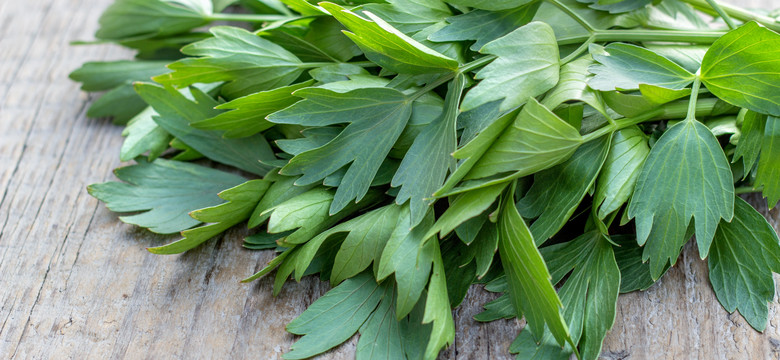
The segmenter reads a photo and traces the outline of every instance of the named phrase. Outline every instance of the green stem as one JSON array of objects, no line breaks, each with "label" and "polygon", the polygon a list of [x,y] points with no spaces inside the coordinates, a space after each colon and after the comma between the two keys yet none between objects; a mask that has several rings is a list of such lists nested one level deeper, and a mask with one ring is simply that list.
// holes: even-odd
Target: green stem
[{"label": "green stem", "polygon": [[498,57],[494,55],[488,55],[465,64],[459,67],[458,72],[461,73],[466,73],[474,70],[488,64]]},{"label": "green stem", "polygon": [[691,96],[689,101],[688,108],[685,120],[688,121],[694,121],[696,117],[696,112],[697,108],[696,106],[698,98],[700,86],[701,86],[701,80],[698,71],[693,83],[692,88]]},{"label": "green stem", "polygon": [[584,27],[587,31],[592,33],[597,30],[586,20],[577,13],[564,4],[561,3],[557,0],[547,0],[547,2],[555,6],[568,15],[577,22]]},{"label": "green stem", "polygon": [[306,69],[315,68],[332,65],[345,64],[353,65],[361,67],[378,67],[379,65],[370,61],[360,61],[356,62],[350,62],[346,63],[338,62],[307,62],[300,65],[300,67]]},{"label": "green stem", "polygon": [[[583,136],[585,142],[591,141],[614,132],[631,126],[650,121],[680,119],[687,116],[691,108],[689,101],[683,100],[670,103],[635,117],[629,117],[615,120],[614,124],[609,124]],[[707,116],[712,113],[719,100],[716,98],[707,98],[696,101],[696,105],[692,107],[694,112],[697,116],[702,117]]]},{"label": "green stem", "polygon": [[561,60],[561,66],[562,66],[573,60],[577,58],[583,53],[587,51],[590,45],[591,44],[592,44],[594,40],[594,36],[591,36],[583,43],[578,48]]},{"label": "green stem", "polygon": [[735,189],[735,193],[736,195],[752,193],[761,192],[763,191],[763,187],[753,188],[755,187],[749,186],[744,186],[740,187],[736,187]]},{"label": "green stem", "polygon": [[725,12],[715,0],[706,0],[707,2],[713,10],[715,10],[718,15],[724,20],[730,29],[736,29],[737,27],[734,22],[732,18]]},{"label": "green stem", "polygon": [[207,21],[237,21],[259,23],[279,21],[290,20],[300,18],[297,16],[277,15],[263,14],[246,14],[224,13],[216,13],[206,16]]},{"label": "green stem", "polygon": [[[757,14],[739,7],[727,4],[719,4],[720,7],[725,13],[734,18],[744,22],[755,21],[777,32],[780,32],[780,22],[771,17]],[[691,5],[698,9],[706,11],[710,9],[710,4],[705,0],[682,0],[682,1]]]}]

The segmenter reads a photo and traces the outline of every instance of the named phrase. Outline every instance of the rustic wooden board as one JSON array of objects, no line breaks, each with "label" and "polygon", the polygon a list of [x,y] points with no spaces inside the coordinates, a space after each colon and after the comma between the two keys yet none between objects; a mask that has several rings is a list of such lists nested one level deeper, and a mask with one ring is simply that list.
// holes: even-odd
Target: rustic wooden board
[{"label": "rustic wooden board", "polygon": [[[91,99],[65,76],[85,61],[129,58],[131,53],[113,46],[69,46],[69,40],[91,39],[100,13],[112,0],[0,1],[0,358],[38,359],[57,358],[250,358],[277,359],[295,340],[283,327],[328,287],[313,278],[287,285],[279,297],[273,299],[269,279],[242,285],[239,280],[263,266],[273,255],[269,252],[246,251],[239,246],[246,230],[236,229],[184,255],[163,257],[147,253],[145,247],[162,244],[174,238],[155,235],[124,224],[85,192],[85,185],[112,179],[111,170],[117,166],[122,130],[104,120],[86,119],[84,113]],[[713,359],[775,359],[780,357],[780,306],[773,302],[766,334],[755,333],[738,315],[728,315],[716,301],[707,280],[707,268],[690,246],[678,263],[660,283],[646,292],[620,296],[618,320],[608,337],[603,355],[605,359],[684,358]],[[522,324],[512,320],[480,325],[471,318],[492,295],[474,287],[462,307],[456,310],[457,342],[440,356],[447,359],[509,359],[507,348]],[[356,344],[354,339],[322,358],[333,359],[351,358]],[[759,7],[777,0],[753,0],[742,5]],[[779,229],[780,211],[766,213]]]}]

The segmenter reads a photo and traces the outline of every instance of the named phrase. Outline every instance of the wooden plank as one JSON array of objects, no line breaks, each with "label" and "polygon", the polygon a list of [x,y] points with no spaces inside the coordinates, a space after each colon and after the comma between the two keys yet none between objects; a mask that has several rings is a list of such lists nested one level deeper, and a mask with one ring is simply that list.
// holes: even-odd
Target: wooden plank
[{"label": "wooden plank", "polygon": [[[173,240],[125,225],[83,190],[87,184],[112,179],[111,170],[119,165],[120,129],[103,120],[85,119],[84,112],[91,100],[65,77],[84,61],[129,58],[130,52],[111,46],[72,47],[69,40],[91,39],[99,14],[112,0],[0,1],[0,121],[0,358],[251,358],[278,359],[295,340],[283,327],[328,288],[315,278],[288,284],[277,299],[272,297],[270,278],[246,285],[238,281],[262,267],[273,255],[269,252],[249,252],[239,246],[246,230],[237,228],[195,250],[179,256],[156,256],[144,249]],[[715,359],[780,358],[780,305],[772,303],[767,331],[762,335],[752,330],[739,315],[728,315],[717,303],[707,281],[707,268],[689,245],[679,263],[658,285],[643,293],[621,295],[617,322],[606,340],[604,359],[685,358]],[[461,307],[455,311],[457,342],[440,356],[447,359],[511,359],[506,350],[523,323],[511,319],[481,325],[472,319],[486,301],[496,296],[474,287]],[[356,339],[321,357],[331,359],[352,359]],[[780,211],[765,212],[780,229]],[[753,0],[745,6],[761,6],[761,0]]]}]

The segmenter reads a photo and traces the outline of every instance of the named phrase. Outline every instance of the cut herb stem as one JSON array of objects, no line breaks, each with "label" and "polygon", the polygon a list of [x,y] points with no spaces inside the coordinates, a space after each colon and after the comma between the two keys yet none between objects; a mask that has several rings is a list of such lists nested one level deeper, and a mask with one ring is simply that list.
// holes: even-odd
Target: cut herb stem
[{"label": "cut herb stem", "polygon": [[[755,21],[777,32],[780,32],[780,22],[773,18],[768,16],[758,14],[738,7],[726,4],[719,4],[719,6],[725,14],[731,17],[744,22]],[[682,0],[682,1],[691,5],[697,9],[711,14],[714,12],[707,0]]]},{"label": "cut herb stem", "polygon": [[758,193],[763,191],[763,187],[759,187],[755,188],[751,186],[744,186],[740,187],[736,187],[735,190],[735,195],[754,193]]},{"label": "cut herb stem", "polygon": [[291,20],[301,18],[298,16],[276,15],[262,14],[246,14],[224,13],[215,13],[204,17],[209,21],[236,21],[258,23]]}]

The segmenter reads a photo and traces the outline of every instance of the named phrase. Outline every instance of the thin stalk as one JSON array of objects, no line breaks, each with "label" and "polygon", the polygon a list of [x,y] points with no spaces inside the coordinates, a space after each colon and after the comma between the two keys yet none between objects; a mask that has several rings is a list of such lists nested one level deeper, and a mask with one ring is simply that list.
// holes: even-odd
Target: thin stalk
[{"label": "thin stalk", "polygon": [[763,187],[753,188],[755,187],[749,186],[744,186],[740,187],[736,187],[735,189],[735,193],[736,195],[752,193],[761,192],[763,191]]},{"label": "thin stalk", "polygon": [[561,60],[561,66],[566,64],[571,61],[577,58],[583,53],[587,51],[589,46],[593,43],[595,37],[591,36],[583,43],[578,48]]},{"label": "thin stalk", "polygon": [[715,0],[706,0],[707,2],[713,10],[715,10],[718,15],[724,20],[730,29],[736,29],[737,27],[733,20],[721,7]]},{"label": "thin stalk", "polygon": [[[744,22],[755,21],[777,32],[780,32],[780,22],[773,18],[768,16],[758,14],[739,7],[727,4],[719,4],[720,8],[731,17]],[[681,0],[697,8],[705,11],[710,9],[710,4],[705,0]]]},{"label": "thin stalk", "polygon": [[577,22],[584,27],[587,31],[592,33],[596,30],[591,24],[577,13],[573,11],[567,6],[563,4],[556,0],[547,0],[547,2],[555,6],[568,15]]},{"label": "thin stalk", "polygon": [[207,21],[237,21],[259,23],[279,21],[296,19],[300,17],[296,16],[279,15],[261,14],[246,14],[224,13],[216,13],[206,16]]},{"label": "thin stalk", "polygon": [[370,61],[363,61],[343,63],[344,62],[337,62],[307,62],[300,65],[301,68],[305,68],[307,69],[312,68],[316,68],[331,65],[346,64],[353,65],[361,67],[377,67],[380,66]]},{"label": "thin stalk", "polygon": [[685,120],[688,121],[694,121],[696,117],[696,106],[698,98],[700,86],[701,86],[701,81],[698,71],[697,73],[692,86],[692,90],[687,112]]}]

